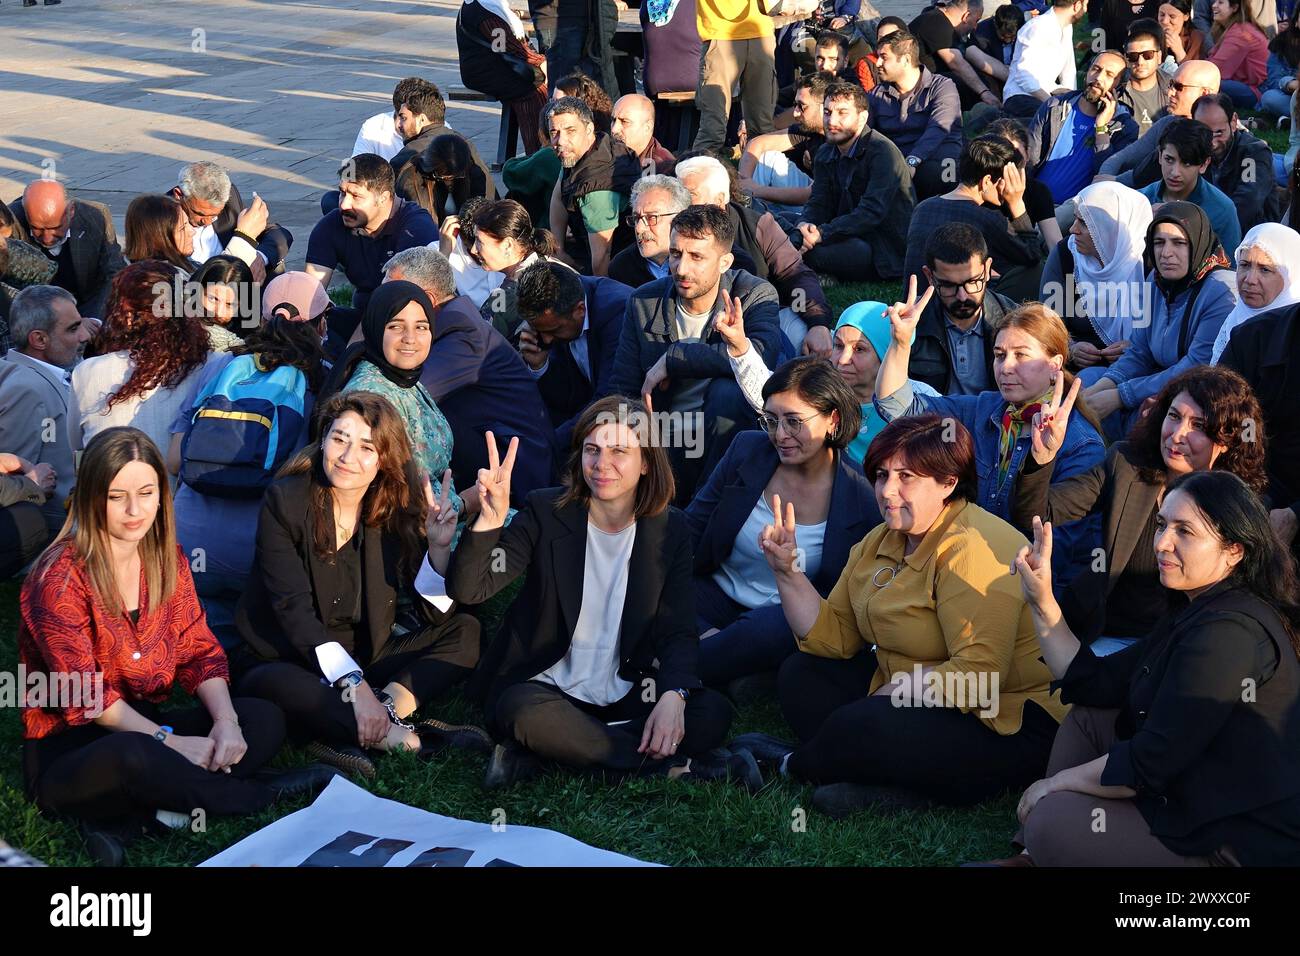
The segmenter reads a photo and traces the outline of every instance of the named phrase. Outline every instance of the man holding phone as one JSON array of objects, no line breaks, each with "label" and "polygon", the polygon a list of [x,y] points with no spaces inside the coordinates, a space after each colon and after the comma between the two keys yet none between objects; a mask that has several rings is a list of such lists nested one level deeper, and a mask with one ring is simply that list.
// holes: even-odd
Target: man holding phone
[{"label": "man holding phone", "polygon": [[1125,57],[1117,51],[1109,50],[1097,54],[1088,70],[1083,91],[1052,95],[1040,108],[1029,125],[1027,166],[1034,176],[1051,190],[1053,201],[1059,205],[1074,198],[1081,189],[1090,183],[1104,161],[1114,152],[1137,140],[1138,125],[1126,108],[1117,104],[1116,93],[1126,74]]}]

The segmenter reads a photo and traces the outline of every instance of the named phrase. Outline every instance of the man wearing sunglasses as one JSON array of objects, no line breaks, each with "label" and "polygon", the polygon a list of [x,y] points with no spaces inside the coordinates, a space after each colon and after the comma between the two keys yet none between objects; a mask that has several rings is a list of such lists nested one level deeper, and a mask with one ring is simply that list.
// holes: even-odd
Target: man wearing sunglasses
[{"label": "man wearing sunglasses", "polygon": [[1157,157],[1160,137],[1174,118],[1191,118],[1193,104],[1201,95],[1218,93],[1221,73],[1215,64],[1202,60],[1186,60],[1179,67],[1169,85],[1166,103],[1167,113],[1155,121],[1148,131],[1135,142],[1109,156],[1103,163],[1094,181],[1115,180],[1136,189],[1160,178],[1160,171]]},{"label": "man wearing sunglasses", "polygon": [[1141,18],[1130,25],[1124,51],[1127,64],[1127,79],[1118,92],[1118,102],[1127,108],[1138,123],[1138,136],[1144,135],[1165,110],[1171,77],[1158,67],[1164,58],[1163,32],[1155,20]]}]

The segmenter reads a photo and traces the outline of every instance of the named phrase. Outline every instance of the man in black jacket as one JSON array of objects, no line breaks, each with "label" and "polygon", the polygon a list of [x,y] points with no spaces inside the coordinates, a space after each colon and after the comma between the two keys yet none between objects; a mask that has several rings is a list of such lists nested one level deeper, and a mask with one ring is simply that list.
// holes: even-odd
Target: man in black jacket
[{"label": "man in black jacket", "polygon": [[472,162],[483,179],[486,198],[495,198],[495,185],[489,170],[472,142],[445,124],[446,104],[437,85],[426,81],[411,85],[395,116],[395,124],[406,145],[390,161],[396,182],[401,183],[403,167],[424,153],[437,137],[452,134],[466,143]]},{"label": "man in black jacket", "polygon": [[244,261],[252,270],[255,281],[262,282],[284,271],[284,261],[293,242],[292,234],[282,226],[268,222],[265,202],[255,194],[253,203],[246,209],[239,192],[224,169],[216,163],[203,161],[190,164],[181,169],[177,184],[169,192],[179,202],[196,231],[192,258],[199,264],[218,254],[227,253]]},{"label": "man in black jacket", "polygon": [[775,367],[780,350],[779,299],[770,283],[731,268],[735,227],[725,211],[714,206],[693,205],[677,215],[671,229],[670,276],[647,284],[632,292],[615,361],[610,392],[625,395],[649,395],[656,416],[663,412],[669,455],[678,484],[677,503],[688,504],[699,482],[707,479],[737,432],[756,425],[754,414],[737,383],[726,344],[716,328],[715,316],[721,312],[742,316],[747,336],[769,368]]},{"label": "man in black jacket", "polygon": [[818,272],[857,282],[870,277],[892,279],[901,275],[908,228],[916,201],[910,170],[901,152],[890,140],[868,128],[867,95],[859,86],[838,82],[827,89],[824,105],[826,143],[817,151],[812,192],[794,237],[805,261]]},{"label": "man in black jacket", "polygon": [[107,206],[87,200],[72,200],[62,185],[53,180],[37,180],[25,189],[21,201],[9,204],[16,220],[48,258],[57,263],[57,269],[50,283],[66,289],[76,297],[79,312],[85,317],[102,318],[113,277],[127,266]]},{"label": "man in black jacket", "polygon": [[[1211,165],[1205,175],[1207,180],[1229,196],[1237,210],[1242,235],[1259,223],[1279,221],[1281,213],[1276,195],[1273,156],[1269,145],[1241,126],[1231,97],[1224,93],[1202,95],[1193,105],[1192,118],[1210,129],[1212,138]],[[1227,250],[1231,257],[1236,250]]]},{"label": "man in black jacket", "polygon": [[993,373],[993,338],[1002,316],[1016,305],[1012,300],[988,289],[993,264],[984,237],[968,223],[955,222],[944,225],[932,234],[925,246],[924,279],[936,290],[918,323],[909,366],[909,378],[924,382],[942,395],[974,395],[997,388]]},{"label": "man in black jacket", "polygon": [[1267,469],[1270,481],[1269,498],[1275,506],[1270,513],[1270,522],[1281,541],[1288,543],[1295,553],[1300,542],[1297,533],[1300,516],[1300,305],[1293,305],[1277,311],[1265,313],[1234,329],[1219,364],[1238,372],[1250,382],[1264,414],[1264,423],[1256,423],[1267,437]]}]

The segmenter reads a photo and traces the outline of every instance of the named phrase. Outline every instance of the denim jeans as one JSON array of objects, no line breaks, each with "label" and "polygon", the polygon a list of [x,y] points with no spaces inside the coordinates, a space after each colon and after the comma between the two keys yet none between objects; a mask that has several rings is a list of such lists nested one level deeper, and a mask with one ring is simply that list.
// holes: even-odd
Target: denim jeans
[{"label": "denim jeans", "polygon": [[1266,113],[1276,116],[1290,116],[1292,94],[1276,89],[1264,90],[1261,96],[1261,107]]},{"label": "denim jeans", "polygon": [[1260,103],[1259,99],[1247,84],[1237,80],[1223,79],[1220,84],[1220,91],[1230,97],[1235,106],[1246,109],[1256,109]]},{"label": "denim jeans", "polygon": [[197,594],[204,609],[208,626],[227,652],[242,642],[235,625],[235,612],[242,593],[247,588],[248,576],[224,572],[204,570],[193,574]]}]

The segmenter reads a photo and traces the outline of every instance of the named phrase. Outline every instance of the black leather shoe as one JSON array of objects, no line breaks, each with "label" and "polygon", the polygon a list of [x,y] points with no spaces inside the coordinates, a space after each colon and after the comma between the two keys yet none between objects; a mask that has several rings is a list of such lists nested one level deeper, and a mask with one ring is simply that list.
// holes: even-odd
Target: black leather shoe
[{"label": "black leather shoe", "polygon": [[816,787],[812,800],[813,807],[822,813],[836,819],[841,819],[861,810],[869,809],[878,814],[892,814],[906,810],[913,811],[929,809],[935,805],[933,801],[913,791],[898,787],[870,785],[842,782]]},{"label": "black leather shoe", "polygon": [[685,771],[678,779],[705,781],[728,781],[742,786],[752,795],[763,788],[763,780],[754,756],[749,750],[742,748],[731,749],[720,748],[703,757],[690,758]]},{"label": "black leather shoe", "polygon": [[493,751],[493,740],[486,730],[475,725],[453,725],[430,717],[415,726],[415,731],[421,742],[419,756],[423,759],[429,759],[433,755],[449,748],[463,749],[489,756]]},{"label": "black leather shoe", "polygon": [[504,744],[498,744],[492,750],[483,782],[484,788],[490,790],[506,787],[538,777],[544,772],[542,761],[535,754],[518,744],[512,741]]},{"label": "black leather shoe", "polygon": [[93,860],[95,866],[113,868],[125,865],[125,844],[121,835],[109,829],[104,829],[92,824],[82,823],[79,828],[87,852]]},{"label": "black leather shoe", "polygon": [[359,775],[367,779],[373,779],[376,775],[376,767],[365,751],[355,745],[338,745],[314,740],[304,749],[315,760],[329,765],[350,774]]},{"label": "black leather shoe", "polygon": [[264,769],[254,774],[253,779],[271,789],[275,796],[276,801],[301,797],[312,797],[327,786],[336,777],[342,775],[336,767],[323,763],[313,763],[305,766],[282,769]]},{"label": "black leather shoe", "polygon": [[749,733],[738,736],[728,743],[728,748],[733,750],[742,748],[749,751],[760,765],[768,765],[777,766],[785,756],[793,752],[797,745],[765,733]]}]

